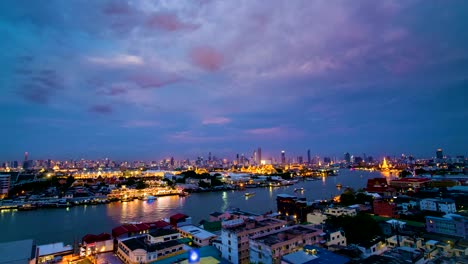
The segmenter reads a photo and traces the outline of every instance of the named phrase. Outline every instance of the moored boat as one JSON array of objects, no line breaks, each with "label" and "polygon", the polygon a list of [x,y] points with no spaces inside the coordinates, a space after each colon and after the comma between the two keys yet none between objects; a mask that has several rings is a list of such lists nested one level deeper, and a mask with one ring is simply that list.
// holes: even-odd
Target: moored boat
[{"label": "moored boat", "polygon": [[255,195],[255,192],[246,192],[244,195],[247,197]]}]

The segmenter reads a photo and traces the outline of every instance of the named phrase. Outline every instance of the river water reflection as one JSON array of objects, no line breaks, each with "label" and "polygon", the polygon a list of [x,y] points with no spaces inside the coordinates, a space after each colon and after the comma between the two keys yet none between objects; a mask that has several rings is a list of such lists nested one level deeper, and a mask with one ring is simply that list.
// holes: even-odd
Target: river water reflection
[{"label": "river water reflection", "polygon": [[[118,202],[102,205],[75,206],[70,208],[46,209],[34,211],[4,211],[0,213],[0,227],[1,233],[0,242],[33,238],[40,244],[62,241],[69,244],[80,240],[87,233],[97,234],[104,232],[110,233],[112,228],[117,226],[124,222],[146,222],[159,220],[168,217],[173,214],[181,212],[191,216],[195,225],[202,219],[207,219],[209,214],[214,211],[223,211],[229,207],[237,207],[243,210],[258,213],[263,213],[271,210],[276,212],[276,195],[283,193],[305,197],[309,201],[320,199],[327,199],[340,194],[348,186],[355,189],[366,187],[367,179],[384,176],[379,172],[353,171],[345,169],[340,171],[339,175],[323,178],[317,181],[302,181],[294,185],[274,188],[264,188],[248,189],[255,192],[255,196],[245,197],[243,191],[227,191],[200,193],[195,193],[185,197],[171,196],[161,197],[154,201],[143,201],[137,200],[130,202]],[[304,192],[295,193],[293,189],[304,187]],[[344,187],[340,190],[336,188],[338,182]]]}]

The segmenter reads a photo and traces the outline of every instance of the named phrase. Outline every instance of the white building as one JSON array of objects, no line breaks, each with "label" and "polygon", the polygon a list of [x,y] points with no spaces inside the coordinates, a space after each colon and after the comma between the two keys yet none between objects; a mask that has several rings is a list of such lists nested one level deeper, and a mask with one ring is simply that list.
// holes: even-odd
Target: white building
[{"label": "white building", "polygon": [[186,225],[188,226],[183,226],[178,228],[179,232],[181,233],[182,237],[186,237],[192,239],[193,243],[198,246],[201,247],[210,245],[212,241],[216,239],[217,235],[214,234],[198,227],[191,225]]},{"label": "white building", "polygon": [[352,208],[344,207],[330,207],[326,209],[325,213],[326,215],[339,216],[345,215],[350,216],[356,216],[357,214],[357,213],[356,209]]},{"label": "white building", "polygon": [[320,235],[322,240],[320,244],[324,244],[328,247],[335,245],[342,246],[347,246],[347,242],[346,237],[344,231],[340,230],[337,230],[333,231],[326,231]]},{"label": "white building", "polygon": [[380,255],[388,249],[384,239],[378,237],[370,241],[363,243],[358,244],[357,247],[363,254],[364,257],[366,258],[372,255]]},{"label": "white building", "polygon": [[450,199],[438,199],[429,198],[425,199],[420,200],[420,209],[423,210],[434,211],[443,212],[447,214],[452,213],[456,213],[456,206],[454,201]]},{"label": "white building", "polygon": [[308,222],[315,225],[323,224],[327,218],[327,216],[326,215],[319,211],[314,211],[314,212],[307,214],[307,222]]},{"label": "white building", "polygon": [[161,229],[142,236],[127,238],[118,240],[117,256],[125,263],[130,264],[137,264],[153,262],[161,258],[176,255],[185,252],[184,249],[183,244],[178,241],[180,234],[176,230],[166,229]]}]

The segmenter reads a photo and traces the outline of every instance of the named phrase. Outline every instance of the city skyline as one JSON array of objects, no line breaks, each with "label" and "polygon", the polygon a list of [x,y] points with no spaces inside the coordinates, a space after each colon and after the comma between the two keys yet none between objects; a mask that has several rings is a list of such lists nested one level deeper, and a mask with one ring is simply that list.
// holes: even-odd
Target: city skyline
[{"label": "city skyline", "polygon": [[468,107],[465,101],[468,96],[468,31],[463,27],[468,7],[466,0],[443,3],[432,1],[361,1],[357,4],[346,1],[325,2],[315,1],[273,1],[268,5],[250,1],[222,2],[201,0],[184,2],[112,1],[50,1],[47,5],[29,1],[0,1],[0,30],[3,34],[0,73],[0,116],[2,120],[0,160],[21,160],[22,153],[28,151],[31,157],[66,159],[73,157],[149,160],[171,155],[182,158],[209,154],[232,157],[238,153],[249,155],[260,146],[263,156],[279,157],[281,149],[307,160],[307,149],[314,155],[343,157],[343,153],[368,153],[375,157],[406,154],[432,158],[439,147],[451,155],[466,155],[468,148]]}]

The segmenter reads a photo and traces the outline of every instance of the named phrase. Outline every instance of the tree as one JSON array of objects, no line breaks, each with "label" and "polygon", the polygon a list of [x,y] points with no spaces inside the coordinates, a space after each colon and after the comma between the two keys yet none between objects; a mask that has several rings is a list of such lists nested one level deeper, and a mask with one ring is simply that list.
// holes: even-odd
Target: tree
[{"label": "tree", "polygon": [[369,215],[364,213],[360,213],[354,217],[347,216],[331,217],[326,220],[326,225],[331,228],[336,229],[342,228],[346,235],[347,241],[350,243],[358,243],[370,240],[376,237],[382,235],[382,231],[380,227],[376,221]]},{"label": "tree", "polygon": [[134,188],[139,189],[144,189],[148,187],[148,183],[147,185],[144,181],[140,180],[141,181],[136,182],[136,187]]}]

